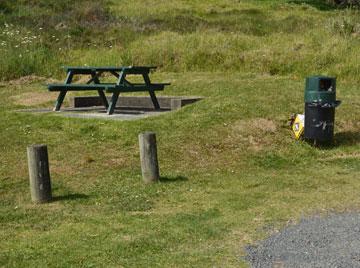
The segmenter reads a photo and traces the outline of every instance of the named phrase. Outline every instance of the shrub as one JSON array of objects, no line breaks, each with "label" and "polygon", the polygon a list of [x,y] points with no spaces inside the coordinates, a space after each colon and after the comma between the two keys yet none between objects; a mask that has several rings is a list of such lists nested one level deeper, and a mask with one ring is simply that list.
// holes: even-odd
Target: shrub
[{"label": "shrub", "polygon": [[359,8],[360,6],[360,0],[329,0],[327,1],[334,5],[344,7],[348,6],[355,7]]},{"label": "shrub", "polygon": [[6,14],[11,13],[13,10],[13,8],[9,1],[0,1],[0,15],[1,13]]}]

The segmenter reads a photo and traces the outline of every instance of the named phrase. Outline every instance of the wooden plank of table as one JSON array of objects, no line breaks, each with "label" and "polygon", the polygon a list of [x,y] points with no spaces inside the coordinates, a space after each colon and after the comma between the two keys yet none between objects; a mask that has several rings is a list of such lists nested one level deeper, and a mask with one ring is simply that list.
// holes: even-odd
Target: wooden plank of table
[{"label": "wooden plank of table", "polygon": [[109,87],[105,90],[108,92],[134,92],[147,91],[151,90],[152,91],[156,91],[163,90],[165,85],[163,84],[152,84],[148,85],[144,84],[133,84],[131,85],[117,85],[110,87]]},{"label": "wooden plank of table", "polygon": [[72,71],[75,74],[90,74],[95,71],[95,72],[99,71],[108,72],[119,72],[124,71],[129,74],[141,74],[145,72],[149,73],[148,72],[152,69],[156,69],[158,67],[154,66],[118,66],[120,67],[112,66],[98,67],[94,66],[78,67],[66,66],[64,68],[66,72]]},{"label": "wooden plank of table", "polygon": [[48,86],[48,90],[51,91],[77,91],[96,90],[108,90],[116,87],[117,86],[113,83],[103,83],[101,84],[49,84]]},{"label": "wooden plank of table", "polygon": [[104,67],[77,67],[68,66],[64,67],[65,71],[71,71],[75,73],[76,74],[90,74],[94,72],[101,71],[105,72],[107,71],[111,72],[112,71],[116,71],[118,72],[122,70],[124,68],[122,67],[114,67],[110,66]]}]

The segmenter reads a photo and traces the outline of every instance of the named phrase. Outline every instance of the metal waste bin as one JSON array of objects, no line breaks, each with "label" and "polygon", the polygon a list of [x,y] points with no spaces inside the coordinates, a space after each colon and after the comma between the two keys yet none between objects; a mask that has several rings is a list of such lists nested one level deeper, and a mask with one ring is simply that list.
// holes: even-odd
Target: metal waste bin
[{"label": "metal waste bin", "polygon": [[321,143],[333,141],[334,131],[335,108],[342,102],[336,100],[336,79],[332,77],[318,76],[313,76],[306,78],[305,93],[304,100],[305,98],[305,114],[304,135],[305,139],[313,141],[315,143],[319,142]]}]

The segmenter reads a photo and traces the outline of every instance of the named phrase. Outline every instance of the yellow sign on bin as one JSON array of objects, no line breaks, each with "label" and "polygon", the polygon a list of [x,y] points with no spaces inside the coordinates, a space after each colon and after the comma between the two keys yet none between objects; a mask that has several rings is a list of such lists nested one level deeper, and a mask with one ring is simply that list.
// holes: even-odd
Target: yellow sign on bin
[{"label": "yellow sign on bin", "polygon": [[302,114],[297,114],[294,120],[292,125],[292,129],[294,133],[296,139],[299,140],[302,135],[304,131],[304,115]]}]

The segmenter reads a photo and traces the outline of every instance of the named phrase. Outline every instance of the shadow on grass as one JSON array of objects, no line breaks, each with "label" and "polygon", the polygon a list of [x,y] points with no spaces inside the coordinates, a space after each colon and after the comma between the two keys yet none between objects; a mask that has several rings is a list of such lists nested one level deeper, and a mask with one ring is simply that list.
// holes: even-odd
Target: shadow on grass
[{"label": "shadow on grass", "polygon": [[82,194],[67,194],[69,195],[54,196],[52,199],[53,202],[68,200],[73,200],[84,199],[88,199],[89,197],[88,195]]},{"label": "shadow on grass", "polygon": [[324,0],[289,0],[288,3],[293,4],[297,4],[301,5],[302,4],[306,4],[311,6],[319,10],[326,11],[337,9],[340,8],[336,6],[331,4]]},{"label": "shadow on grass", "polygon": [[335,133],[333,141],[319,143],[315,144],[313,140],[307,140],[307,142],[311,145],[320,149],[330,150],[337,147],[342,146],[351,146],[355,145],[360,144],[360,132],[354,131],[344,131],[346,132]]},{"label": "shadow on grass", "polygon": [[171,183],[175,182],[188,181],[188,178],[183,176],[163,176],[161,177],[160,178],[160,182],[163,183]]},{"label": "shadow on grass", "polygon": [[355,145],[360,144],[360,132],[358,131],[347,131],[343,132],[337,133],[334,135],[334,139],[336,146],[345,145],[349,146],[350,145]]}]

